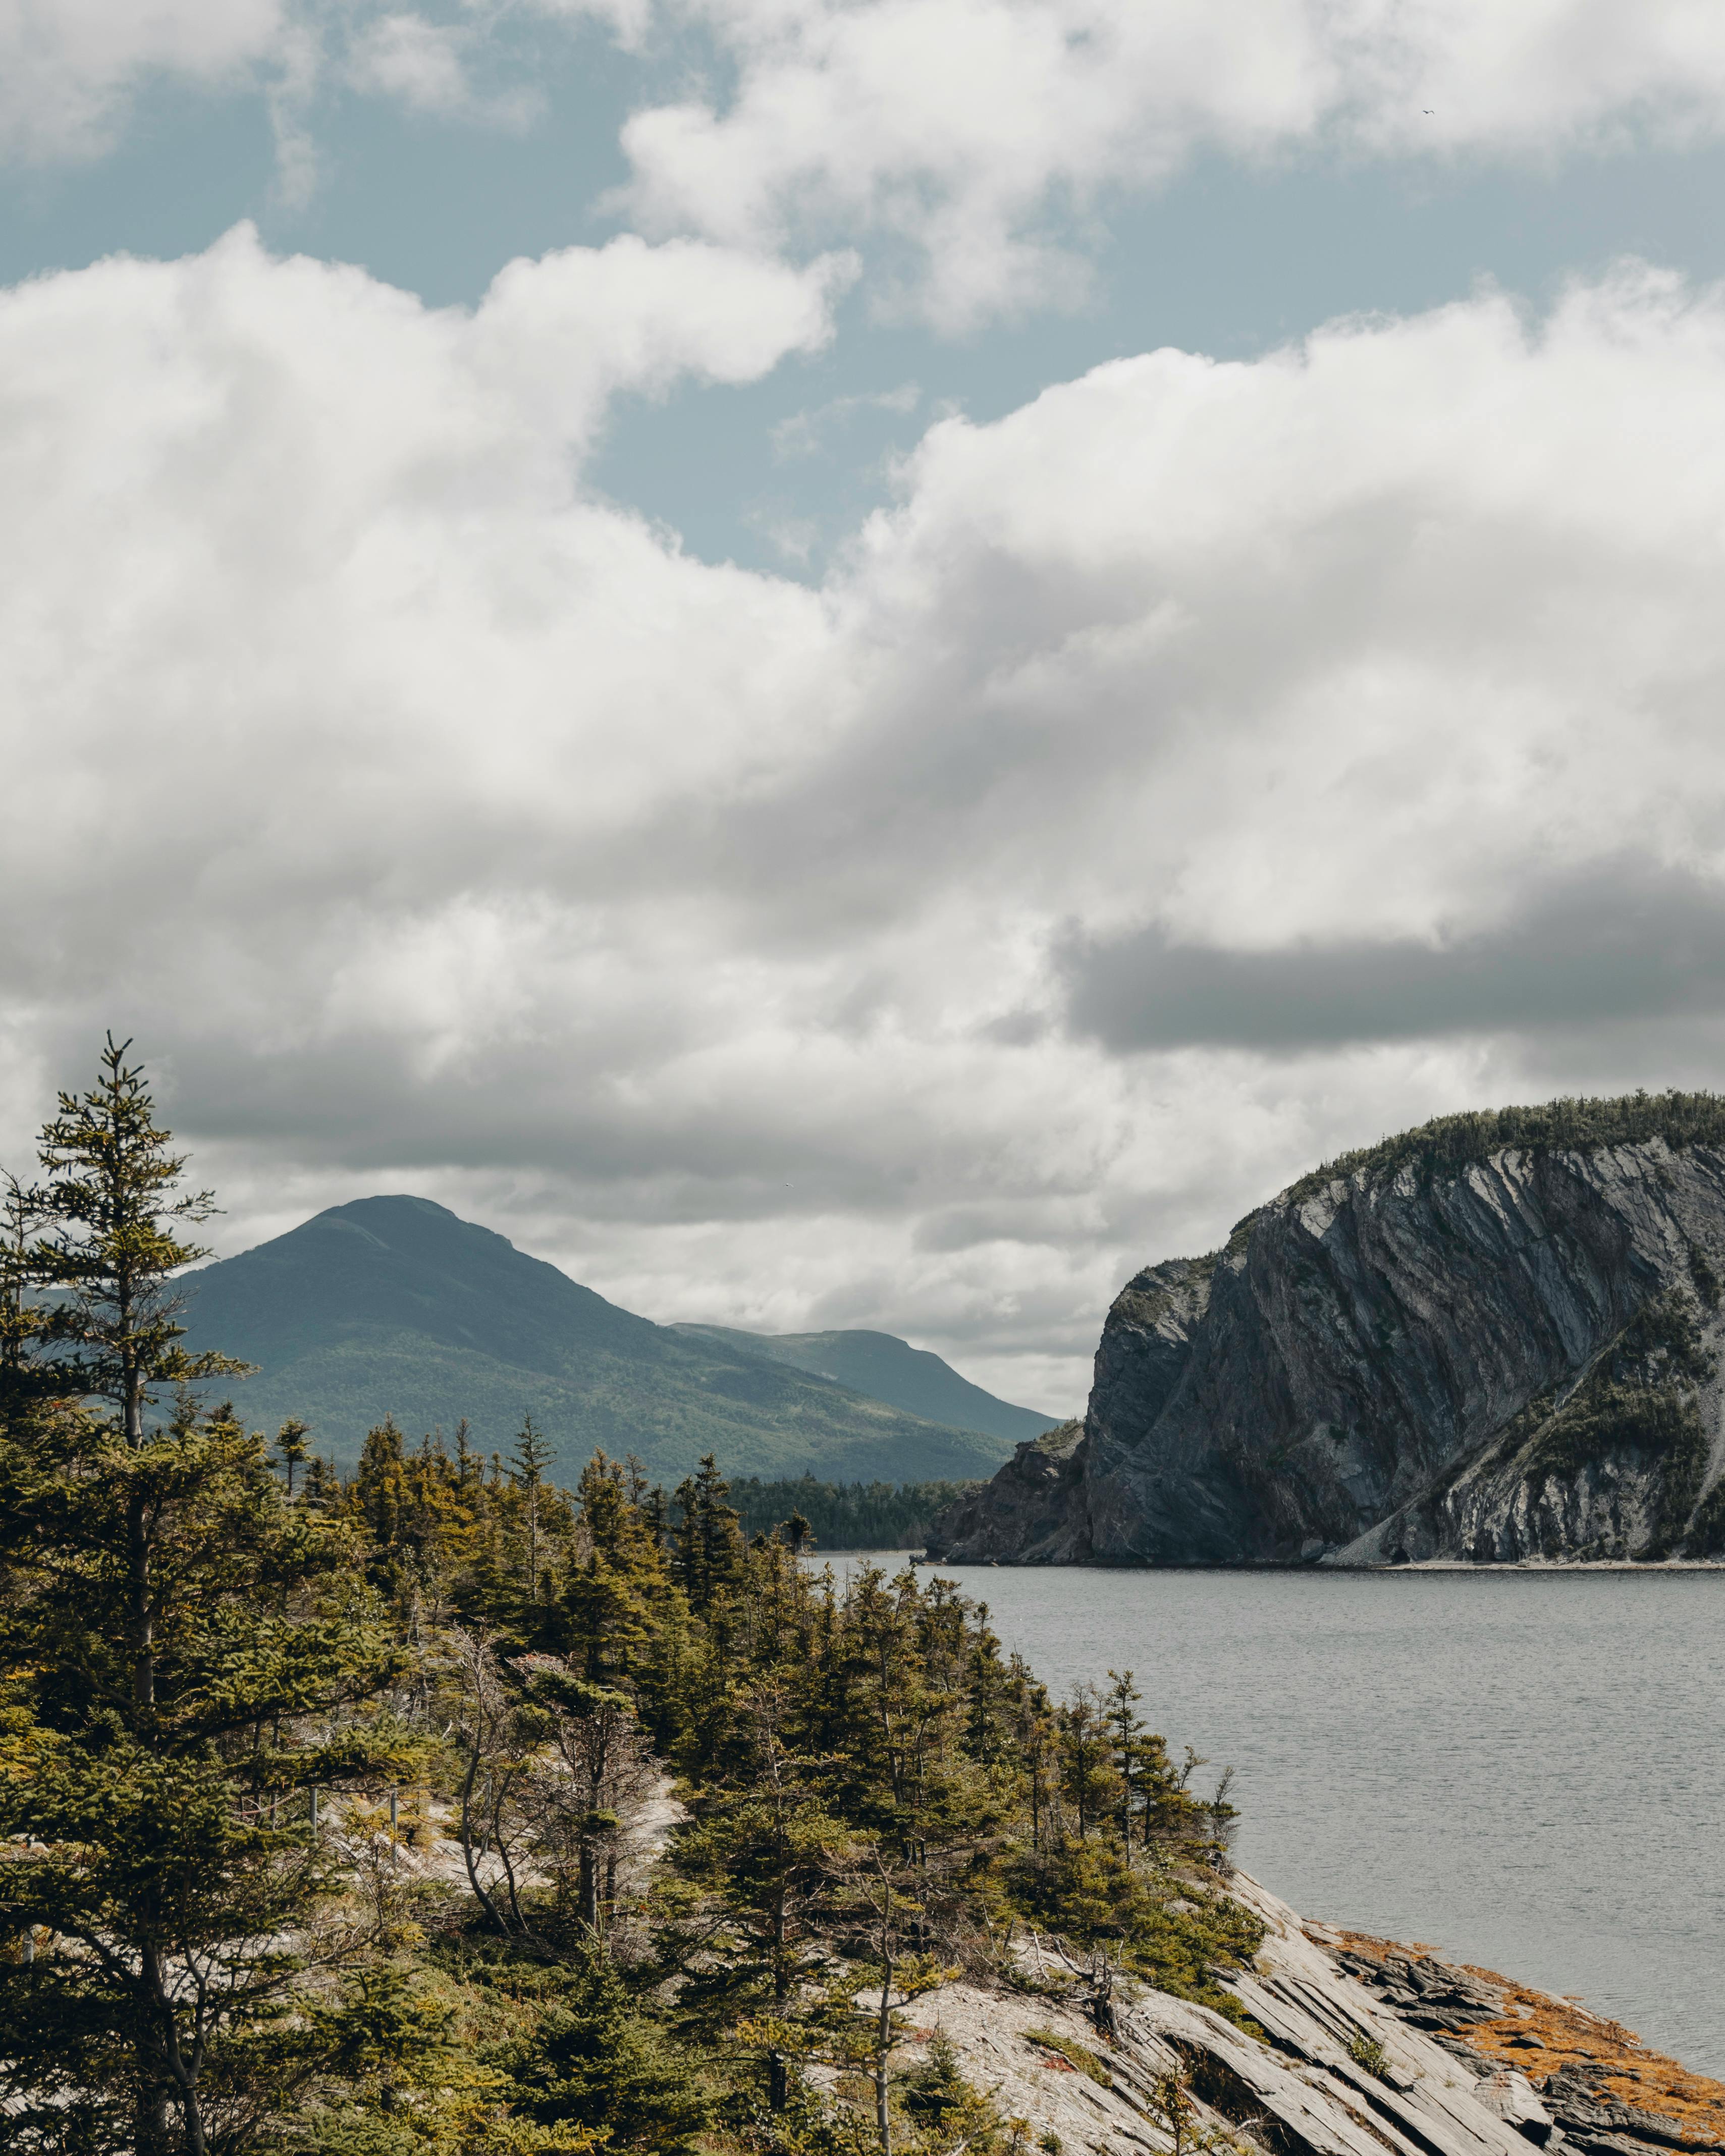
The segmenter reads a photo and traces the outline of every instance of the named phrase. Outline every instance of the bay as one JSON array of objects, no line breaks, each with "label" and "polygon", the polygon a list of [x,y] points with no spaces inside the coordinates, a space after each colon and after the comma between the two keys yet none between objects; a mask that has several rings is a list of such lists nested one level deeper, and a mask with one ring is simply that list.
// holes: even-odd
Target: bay
[{"label": "bay", "polygon": [[[1132,1668],[1150,1719],[1178,1756],[1189,1743],[1209,1762],[1199,1782],[1231,1763],[1240,1813],[1237,1861],[1303,1913],[1435,1948],[1587,2003],[1700,2071],[1725,2076],[1725,1572],[1150,1572],[941,1565],[989,1609],[996,1631],[1057,1692]],[[845,1570],[869,1556],[845,1552],[831,1561]],[[900,1553],[867,1558],[898,1570]]]}]

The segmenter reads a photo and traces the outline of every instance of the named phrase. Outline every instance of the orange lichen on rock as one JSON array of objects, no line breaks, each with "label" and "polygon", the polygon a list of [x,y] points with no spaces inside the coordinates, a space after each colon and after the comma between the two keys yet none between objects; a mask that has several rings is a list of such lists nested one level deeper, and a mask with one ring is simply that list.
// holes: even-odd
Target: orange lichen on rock
[{"label": "orange lichen on rock", "polygon": [[[1627,2105],[1680,2123],[1702,2139],[1725,2145],[1725,2083],[1693,2072],[1678,2062],[1647,2048],[1635,2033],[1620,2023],[1593,2014],[1576,1999],[1555,1997],[1479,1965],[1455,1964],[1462,1974],[1503,1994],[1506,2011],[1469,2027],[1461,2040],[1494,2065],[1513,2068],[1537,2084],[1556,2070],[1568,2068],[1587,2077],[1599,2100]],[[1391,1953],[1421,1960],[1438,1958],[1427,1946],[1400,1944],[1336,1928],[1332,1933],[1348,1950],[1383,1962]]]}]

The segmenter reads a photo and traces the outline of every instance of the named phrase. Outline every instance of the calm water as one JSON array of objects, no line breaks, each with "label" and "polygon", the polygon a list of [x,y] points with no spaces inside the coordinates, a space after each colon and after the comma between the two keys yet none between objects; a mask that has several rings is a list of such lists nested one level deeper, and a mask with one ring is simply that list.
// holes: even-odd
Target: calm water
[{"label": "calm water", "polygon": [[1213,1763],[1236,1767],[1240,1862],[1304,1913],[1430,1945],[1559,1993],[1576,1994],[1698,2070],[1725,2076],[1725,1574],[1151,1573],[942,1566],[989,1607],[998,1634],[1056,1689],[1132,1667],[1152,1720],[1178,1753],[1188,1741]]}]

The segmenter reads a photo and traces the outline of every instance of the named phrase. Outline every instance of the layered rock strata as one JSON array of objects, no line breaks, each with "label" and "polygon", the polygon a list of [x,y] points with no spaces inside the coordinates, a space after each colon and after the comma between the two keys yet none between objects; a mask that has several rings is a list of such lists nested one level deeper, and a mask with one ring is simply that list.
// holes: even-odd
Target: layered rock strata
[{"label": "layered rock strata", "polygon": [[1106,1317],[1082,1433],[1056,1432],[1019,1449],[988,1486],[938,1522],[929,1553],[957,1561],[1178,1564],[1638,1559],[1725,1554],[1720,1285],[1725,1269],[1725,1129],[1719,1142],[1502,1146],[1456,1161],[1413,1136],[1300,1183],[1241,1223],[1221,1252],[1151,1266],[1127,1284]]},{"label": "layered rock strata", "polygon": [[[1110,2002],[1106,2036],[1081,1984],[1064,1999],[955,1984],[916,2004],[922,2040],[941,2032],[952,2043],[963,2072],[1004,2115],[1028,2122],[1028,2143],[1100,2156],[1173,2155],[1163,2077],[1178,2073],[1195,2104],[1182,2130],[1183,2147],[1248,2156],[1523,2156],[1542,2148],[1558,2156],[1650,2156],[1716,2148],[1725,2129],[1725,2091],[1643,2051],[1628,2034],[1568,2003],[1378,1943],[1349,1943],[1322,1927],[1304,1928],[1292,1911],[1240,1874],[1231,1890],[1266,1922],[1266,1936],[1251,1972],[1225,1979],[1260,2034],[1254,2034],[1208,2008],[1152,1990]],[[1636,2075],[1677,2090],[1667,2113],[1621,2102],[1605,2084]],[[1060,1969],[1034,1939],[1022,1948],[1023,1974],[1039,1988]]]}]

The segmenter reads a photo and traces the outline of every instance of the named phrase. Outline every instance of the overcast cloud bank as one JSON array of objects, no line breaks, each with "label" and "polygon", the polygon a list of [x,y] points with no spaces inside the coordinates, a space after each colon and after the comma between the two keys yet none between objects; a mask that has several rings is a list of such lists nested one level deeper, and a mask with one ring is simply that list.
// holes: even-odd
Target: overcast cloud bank
[{"label": "overcast cloud bank", "polygon": [[991,426],[938,421],[822,589],[702,562],[581,478],[610,402],[693,377],[743,381],[822,341],[849,260],[795,269],[747,248],[629,239],[509,266],[478,311],[434,311],[355,270],[269,258],[243,228],[200,259],[110,264],[21,286],[0,301],[0,484],[7,495],[0,644],[13,820],[0,873],[8,919],[34,924],[0,956],[8,1160],[109,1024],[137,1032],[240,1247],[338,1198],[407,1188],[449,1203],[645,1313],[794,1329],[866,1322],[915,1334],[1003,1394],[1075,1406],[1106,1299],[1144,1259],[1214,1245],[1240,1212],[1317,1158],[1435,1111],[1573,1084],[1707,1082],[1719,1050],[1725,300],[1633,265],[1534,322],[1491,293],[1414,320],[1343,323],[1251,364],[1165,351],[1101,367]]}]

